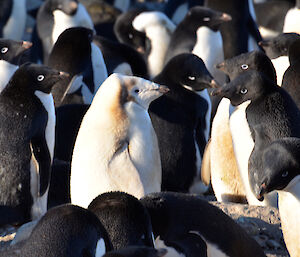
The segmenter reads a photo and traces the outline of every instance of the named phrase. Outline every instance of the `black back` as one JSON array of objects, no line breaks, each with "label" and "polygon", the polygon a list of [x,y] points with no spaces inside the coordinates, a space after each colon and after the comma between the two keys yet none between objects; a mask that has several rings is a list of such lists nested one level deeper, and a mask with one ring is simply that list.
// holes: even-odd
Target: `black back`
[{"label": "black back", "polygon": [[3,29],[7,22],[11,14],[13,2],[15,0],[2,0],[0,3],[0,38],[4,37],[3,36]]},{"label": "black back", "polygon": [[108,192],[100,195],[92,201],[88,208],[91,211],[96,215],[103,225],[108,233],[110,239],[115,250],[133,245],[138,246],[145,246],[154,247],[154,244],[152,236],[152,231],[150,218],[148,213],[144,206],[133,196],[123,192]]}]

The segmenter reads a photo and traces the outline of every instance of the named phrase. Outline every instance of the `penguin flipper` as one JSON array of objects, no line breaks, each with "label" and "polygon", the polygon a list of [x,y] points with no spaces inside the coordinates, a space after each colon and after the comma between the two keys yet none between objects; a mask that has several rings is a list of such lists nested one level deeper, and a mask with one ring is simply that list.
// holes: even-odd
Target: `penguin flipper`
[{"label": "penguin flipper", "polygon": [[201,168],[201,179],[203,183],[207,186],[210,184],[211,174],[210,157],[210,146],[211,141],[210,138],[205,148],[202,161]]},{"label": "penguin flipper", "polygon": [[39,189],[39,196],[43,196],[46,191],[50,183],[51,162],[51,158],[49,150],[47,144],[46,139],[44,134],[42,135],[36,135],[31,141],[32,150],[35,158],[38,163],[39,171],[39,184],[40,182]]}]

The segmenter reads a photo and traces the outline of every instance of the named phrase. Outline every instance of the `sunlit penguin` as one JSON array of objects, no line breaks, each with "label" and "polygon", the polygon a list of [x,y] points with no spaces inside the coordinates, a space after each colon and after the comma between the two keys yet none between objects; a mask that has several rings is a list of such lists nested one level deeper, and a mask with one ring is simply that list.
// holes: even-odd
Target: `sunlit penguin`
[{"label": "sunlit penguin", "polygon": [[148,111],[149,104],[164,93],[169,92],[168,88],[146,80],[141,78],[116,74],[112,74],[107,78],[98,91],[89,109],[85,115],[80,127],[73,152],[71,172],[71,202],[86,208],[92,200],[101,193],[109,191],[124,191],[133,195],[139,198],[149,192],[160,191],[161,185],[161,164],[160,157],[156,135],[152,126]]},{"label": "sunlit penguin", "polygon": [[283,32],[286,33],[292,32],[299,33],[300,33],[300,14],[300,1],[298,0],[296,0],[296,5],[288,11],[285,17],[283,28]]}]

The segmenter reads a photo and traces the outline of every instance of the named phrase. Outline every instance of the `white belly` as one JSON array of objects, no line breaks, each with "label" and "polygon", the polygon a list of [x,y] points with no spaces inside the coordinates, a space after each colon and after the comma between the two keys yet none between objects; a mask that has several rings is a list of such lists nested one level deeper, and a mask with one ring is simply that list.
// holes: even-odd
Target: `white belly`
[{"label": "white belly", "polygon": [[271,60],[273,64],[276,71],[277,79],[277,83],[280,87],[282,83],[283,76],[286,70],[289,66],[290,65],[288,56],[282,56]]},{"label": "white belly", "polygon": [[283,32],[286,33],[294,32],[299,34],[300,32],[300,9],[294,8],[288,11],[286,15],[283,28]]},{"label": "white belly", "polygon": [[11,78],[15,72],[18,68],[18,66],[11,64],[6,61],[2,60],[0,60],[0,93],[4,89]]},{"label": "white belly", "polygon": [[211,100],[208,93],[207,89],[204,89],[204,90],[197,92],[197,94],[205,99],[208,104],[208,107],[207,112],[205,116],[206,127],[205,128],[204,133],[206,141],[207,142],[209,138],[210,132],[210,125],[211,115],[212,105]]}]

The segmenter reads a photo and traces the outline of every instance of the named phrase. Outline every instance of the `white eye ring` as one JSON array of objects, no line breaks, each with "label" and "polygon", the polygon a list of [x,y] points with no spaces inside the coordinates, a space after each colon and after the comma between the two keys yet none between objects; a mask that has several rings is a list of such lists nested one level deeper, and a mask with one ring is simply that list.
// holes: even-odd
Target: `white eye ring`
[{"label": "white eye ring", "polygon": [[286,172],[282,173],[282,177],[287,177],[289,173],[287,172],[289,171],[284,171]]},{"label": "white eye ring", "polygon": [[204,19],[203,17],[203,21],[210,21],[210,18],[209,17],[205,17]]},{"label": "white eye ring", "polygon": [[196,78],[193,76],[188,76],[188,79],[194,81]]},{"label": "white eye ring", "polygon": [[133,37],[133,36],[130,32],[128,35],[129,39],[132,39]]},{"label": "white eye ring", "polygon": [[8,50],[8,48],[7,47],[3,47],[1,50],[1,54],[2,52],[3,54],[7,52]]},{"label": "white eye ring", "polygon": [[241,64],[241,67],[243,70],[247,70],[248,69],[248,65],[247,64],[243,64],[242,66]]},{"label": "white eye ring", "polygon": [[242,88],[240,91],[241,94],[245,94],[249,91],[245,88]]},{"label": "white eye ring", "polygon": [[44,75],[38,75],[37,80],[39,81],[43,81],[44,79]]}]

